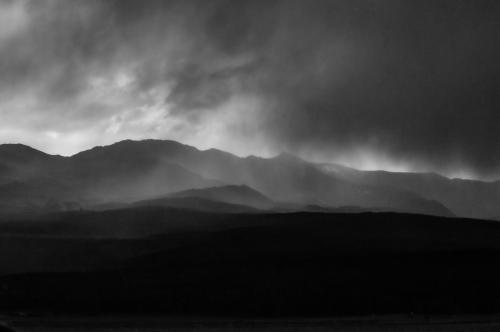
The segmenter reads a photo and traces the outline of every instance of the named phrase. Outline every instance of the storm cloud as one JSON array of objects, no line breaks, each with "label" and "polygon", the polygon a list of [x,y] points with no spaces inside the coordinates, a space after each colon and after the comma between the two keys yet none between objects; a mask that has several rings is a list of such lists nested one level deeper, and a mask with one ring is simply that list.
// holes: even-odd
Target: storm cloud
[{"label": "storm cloud", "polygon": [[155,138],[176,139],[202,148],[217,147],[242,155],[253,154],[268,156],[285,150],[316,161],[341,162],[355,167],[439,172],[448,175],[492,179],[500,176],[500,6],[497,1],[380,1],[208,0],[191,1],[67,0],[0,0],[0,141],[26,143],[52,153],[72,154],[82,149],[127,138]]}]

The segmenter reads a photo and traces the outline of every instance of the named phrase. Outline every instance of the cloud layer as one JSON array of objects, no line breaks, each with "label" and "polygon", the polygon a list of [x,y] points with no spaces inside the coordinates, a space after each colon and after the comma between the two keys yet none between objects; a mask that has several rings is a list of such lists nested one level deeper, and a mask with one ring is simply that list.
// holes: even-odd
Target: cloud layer
[{"label": "cloud layer", "polygon": [[452,175],[492,178],[500,176],[500,20],[500,4],[495,1],[336,1],[212,0],[208,1],[50,0],[0,0],[0,142],[20,141],[54,153],[70,154],[94,145],[110,143],[125,138],[172,138],[204,148],[217,147],[242,155],[251,154],[270,155],[284,150],[315,160],[338,161],[362,168],[383,168],[397,170],[427,170]]}]

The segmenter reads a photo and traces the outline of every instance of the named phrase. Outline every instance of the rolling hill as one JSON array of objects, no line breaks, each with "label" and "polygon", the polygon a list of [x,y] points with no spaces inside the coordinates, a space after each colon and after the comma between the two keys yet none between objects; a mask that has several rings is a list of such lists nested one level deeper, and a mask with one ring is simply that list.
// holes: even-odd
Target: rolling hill
[{"label": "rolling hill", "polygon": [[271,209],[275,204],[273,201],[261,193],[245,185],[228,185],[226,186],[222,186],[198,189],[191,189],[173,193],[166,196],[166,198],[182,198],[193,197],[210,200],[233,204],[246,205],[258,209]]},{"label": "rolling hill", "polygon": [[386,314],[470,314],[500,311],[497,261],[500,257],[500,226],[498,222],[392,213],[331,214],[327,213],[218,214],[156,207],[137,207],[122,210],[72,213],[29,225],[12,222],[8,229],[1,225],[0,259],[3,270],[0,277],[0,310],[9,312],[100,313],[257,317],[361,315]]}]

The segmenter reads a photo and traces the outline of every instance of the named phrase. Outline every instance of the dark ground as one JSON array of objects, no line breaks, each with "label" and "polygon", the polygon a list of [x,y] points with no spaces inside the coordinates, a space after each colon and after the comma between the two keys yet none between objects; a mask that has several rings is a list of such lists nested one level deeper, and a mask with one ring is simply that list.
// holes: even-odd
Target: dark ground
[{"label": "dark ground", "polygon": [[[61,262],[66,268],[58,271],[57,260],[47,270],[3,275],[0,279],[0,310],[10,316],[21,313],[53,317],[56,325],[67,317],[103,314],[118,317],[168,316],[172,317],[239,317],[252,327],[257,317],[270,324],[265,330],[278,331],[296,327],[273,326],[273,319],[296,324],[298,316],[308,324],[317,323],[316,317],[337,317],[328,321],[326,327],[314,325],[314,331],[335,327],[341,331],[361,331],[363,327],[379,328],[381,324],[403,324],[408,331],[426,331],[427,317],[431,317],[432,331],[439,331],[443,324],[451,326],[498,327],[497,315],[500,311],[500,224],[496,222],[387,213],[339,214],[316,213],[262,214],[224,216],[197,214],[207,224],[203,230],[186,227],[156,234],[125,239],[106,239],[105,247],[94,239],[79,237],[78,251],[72,246],[72,253],[92,255],[86,259],[107,262],[78,270],[66,256]],[[363,317],[352,325],[338,324],[338,317]],[[87,232],[89,227],[99,227],[82,217],[78,228]],[[78,320],[67,324],[91,324],[94,318]],[[137,221],[122,219],[112,221],[120,226],[120,220],[129,227]],[[469,324],[463,319],[479,315],[484,318]],[[68,241],[47,252],[65,251]],[[121,256],[116,254],[116,248],[130,248]],[[50,227],[43,229],[43,237],[50,236]],[[112,324],[122,324],[120,319],[112,319]],[[207,329],[206,320],[202,320],[200,327]],[[228,327],[225,320],[217,329]],[[434,317],[445,317],[446,324]],[[20,252],[19,259],[30,254]],[[176,223],[165,218],[164,223]],[[381,322],[373,317],[384,317]],[[33,320],[26,318],[28,326]],[[157,216],[165,216],[164,211]]]},{"label": "dark ground", "polygon": [[35,331],[41,332],[66,331],[70,332],[83,331],[94,331],[98,332],[109,331],[129,332],[190,331],[208,331],[212,332],[225,331],[254,331],[277,332],[296,332],[300,331],[321,332],[331,331],[338,332],[357,332],[366,331],[371,332],[394,331],[421,332],[438,332],[442,331],[465,332],[474,331],[478,332],[495,331],[500,330],[500,317],[496,316],[433,317],[413,316],[348,317],[342,318],[281,319],[242,319],[167,317],[135,316],[101,316],[15,317],[3,317],[3,321],[8,323],[16,331],[30,332]]}]

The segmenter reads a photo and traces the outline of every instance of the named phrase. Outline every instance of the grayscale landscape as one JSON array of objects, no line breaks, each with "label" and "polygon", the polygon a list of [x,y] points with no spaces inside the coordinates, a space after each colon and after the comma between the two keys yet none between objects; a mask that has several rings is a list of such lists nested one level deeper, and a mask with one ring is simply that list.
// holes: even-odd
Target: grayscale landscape
[{"label": "grayscale landscape", "polygon": [[500,2],[489,0],[430,1],[389,0],[0,0],[0,331],[42,331],[500,331],[500,161]]}]

